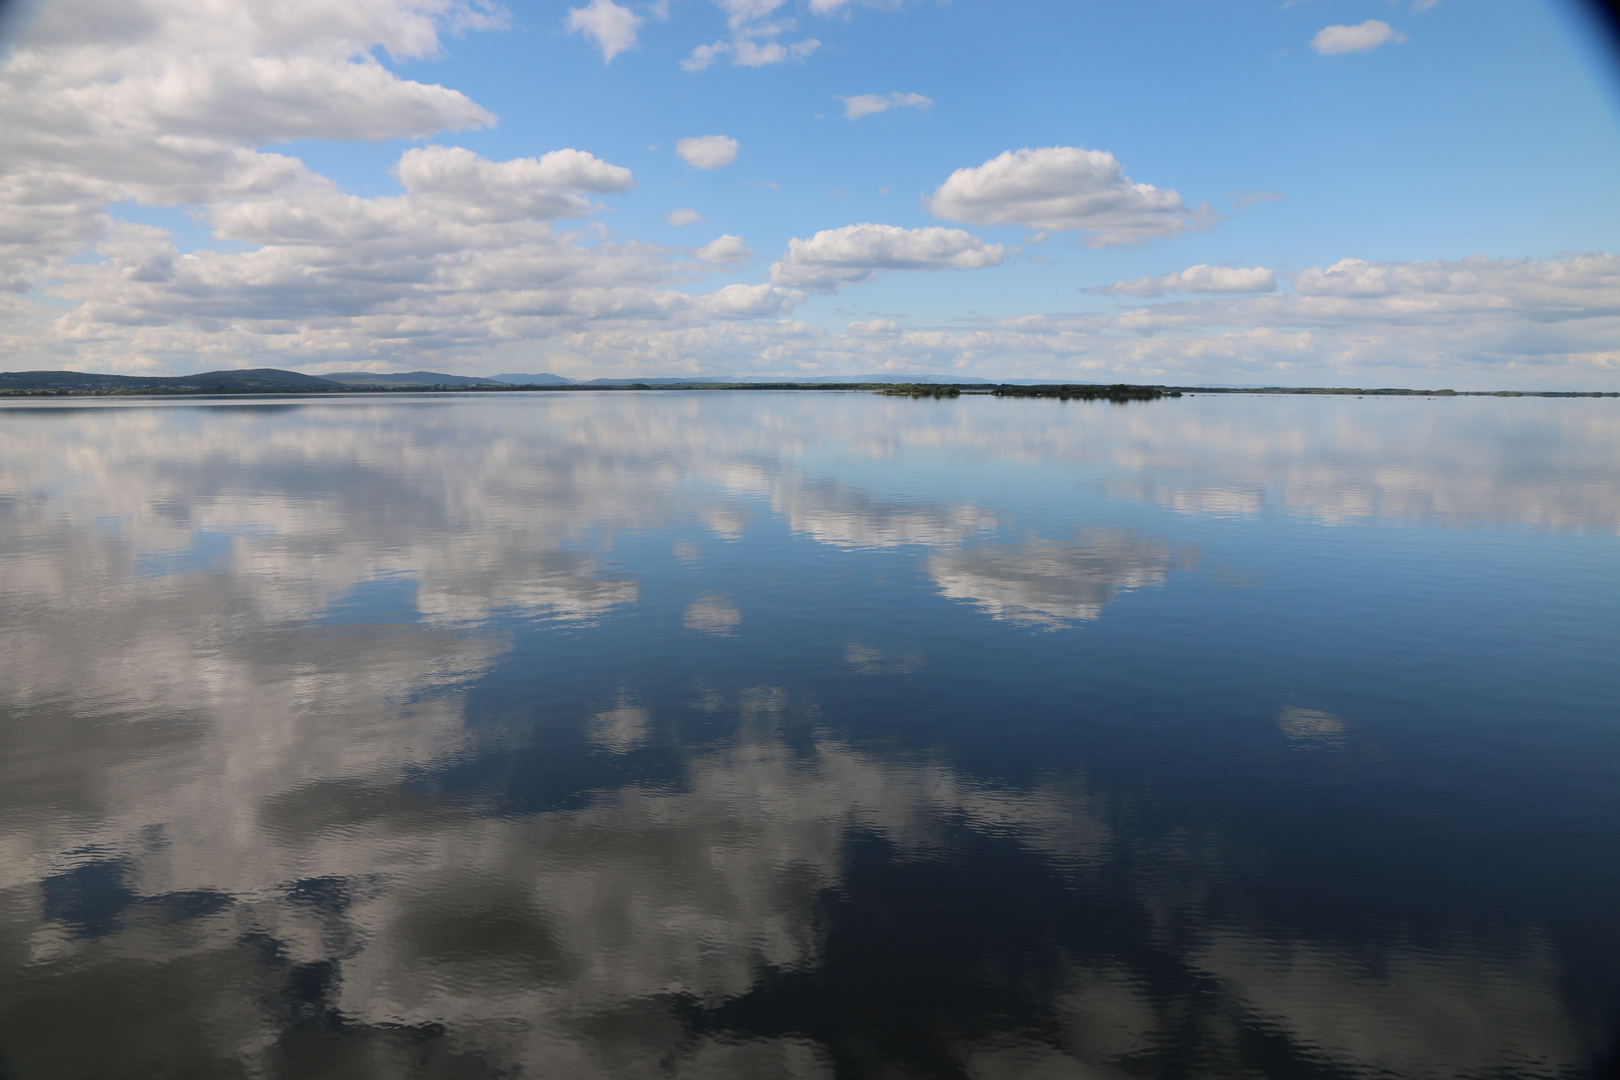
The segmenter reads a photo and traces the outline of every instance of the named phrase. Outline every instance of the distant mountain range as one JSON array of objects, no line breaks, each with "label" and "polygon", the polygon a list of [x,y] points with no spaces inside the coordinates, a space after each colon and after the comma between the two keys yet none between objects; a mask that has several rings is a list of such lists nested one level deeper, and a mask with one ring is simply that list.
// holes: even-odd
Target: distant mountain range
[{"label": "distant mountain range", "polygon": [[426,387],[437,386],[505,385],[509,380],[503,378],[488,378],[464,376],[422,371],[400,373],[348,372],[328,373],[321,378],[348,386]]},{"label": "distant mountain range", "polygon": [[501,374],[491,377],[494,381],[510,385],[566,385],[573,384],[574,380],[548,373],[513,373],[511,374]]},{"label": "distant mountain range", "polygon": [[572,384],[572,380],[549,374],[510,376],[494,379],[421,371],[397,373],[341,372],[318,376],[280,369],[263,368],[214,371],[182,376],[132,376],[56,370],[0,372],[0,391],[71,392],[294,392],[354,390],[371,387],[391,389],[451,387]]},{"label": "distant mountain range", "polygon": [[197,392],[220,391],[227,392],[337,390],[347,388],[341,383],[297,372],[266,368],[217,371],[177,377],[131,376],[63,371],[0,372],[0,390],[66,391],[70,392],[163,390]]},{"label": "distant mountain range", "polygon": [[314,376],[280,369],[259,368],[215,371],[182,376],[132,376],[52,370],[0,373],[0,391],[69,392],[294,392],[351,390],[368,388],[393,389],[446,387],[595,386],[724,384],[733,382],[809,384],[869,383],[987,383],[980,377],[881,374],[846,376],[639,377],[603,378],[579,381],[549,373],[509,373],[486,378],[425,371],[386,373],[356,371]]}]

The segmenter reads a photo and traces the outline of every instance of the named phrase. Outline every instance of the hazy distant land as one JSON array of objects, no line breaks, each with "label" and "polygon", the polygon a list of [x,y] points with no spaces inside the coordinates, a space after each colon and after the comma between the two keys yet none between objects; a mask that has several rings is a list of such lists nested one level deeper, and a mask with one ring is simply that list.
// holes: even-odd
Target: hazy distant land
[{"label": "hazy distant land", "polygon": [[0,396],[78,396],[373,393],[384,392],[493,392],[533,390],[592,390],[833,389],[875,391],[900,396],[941,398],[972,394],[1020,397],[1144,400],[1201,393],[1537,397],[1620,397],[1620,391],[1461,391],[1450,389],[1315,387],[1243,387],[1073,383],[1045,380],[997,382],[975,377],[924,375],[889,376],[883,375],[829,376],[808,378],[752,377],[731,380],[711,377],[600,378],[581,382],[548,373],[517,373],[482,378],[423,371],[392,373],[344,372],[315,376],[274,368],[218,370],[183,376],[133,376],[67,371],[0,372]]}]

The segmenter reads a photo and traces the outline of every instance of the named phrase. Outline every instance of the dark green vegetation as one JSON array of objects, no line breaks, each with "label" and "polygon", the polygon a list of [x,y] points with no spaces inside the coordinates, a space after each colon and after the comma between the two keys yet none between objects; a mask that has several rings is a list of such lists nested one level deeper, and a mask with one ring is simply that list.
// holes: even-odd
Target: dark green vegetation
[{"label": "dark green vegetation", "polygon": [[1249,388],[1153,386],[1128,384],[1099,384],[893,383],[864,378],[851,382],[811,381],[730,382],[708,379],[651,378],[640,381],[600,379],[578,384],[547,373],[531,376],[535,382],[507,382],[525,375],[491,379],[421,371],[389,374],[348,372],[319,377],[281,369],[259,368],[226,370],[172,377],[115,375],[66,371],[0,372],[0,396],[269,394],[431,392],[491,392],[533,390],[849,390],[918,398],[956,398],[963,393],[1072,400],[1144,401],[1190,394],[1311,394],[1383,396],[1620,397],[1620,392],[1545,391],[1541,392],[1279,387]]},{"label": "dark green vegetation", "polygon": [[1106,399],[1112,401],[1154,400],[1164,397],[1181,397],[1182,391],[1172,388],[1124,384],[1100,385],[1091,384],[1031,385],[1005,385],[994,388],[991,393],[999,397],[1033,397],[1089,400]]},{"label": "dark green vegetation", "polygon": [[1022,385],[1012,384],[966,385],[904,383],[891,385],[877,391],[883,395],[919,398],[956,398],[963,392],[987,394],[998,397],[1028,397],[1087,400],[1104,399],[1117,402],[1155,400],[1162,397],[1181,397],[1181,391],[1164,387],[1124,384],[1102,385],[1088,384]]},{"label": "dark green vegetation", "polygon": [[881,389],[877,393],[890,396],[904,396],[916,398],[928,397],[937,398],[954,398],[960,396],[961,390],[959,386],[940,384],[911,384],[898,384]]}]

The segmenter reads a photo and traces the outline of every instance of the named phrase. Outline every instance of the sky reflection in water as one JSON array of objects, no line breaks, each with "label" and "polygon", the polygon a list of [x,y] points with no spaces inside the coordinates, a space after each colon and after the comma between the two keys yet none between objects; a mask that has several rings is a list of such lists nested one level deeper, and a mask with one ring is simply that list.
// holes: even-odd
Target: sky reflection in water
[{"label": "sky reflection in water", "polygon": [[1136,405],[719,392],[14,408],[0,414],[0,1073],[17,1078],[147,1076],[1569,1076],[1609,1053],[1620,1002],[1620,937],[1608,906],[1619,886],[1620,418],[1610,401],[1204,398]]}]

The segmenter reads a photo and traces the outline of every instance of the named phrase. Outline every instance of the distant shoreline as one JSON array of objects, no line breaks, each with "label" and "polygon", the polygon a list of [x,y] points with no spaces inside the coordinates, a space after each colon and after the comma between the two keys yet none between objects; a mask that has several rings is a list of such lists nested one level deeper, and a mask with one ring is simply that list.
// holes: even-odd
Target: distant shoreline
[{"label": "distant shoreline", "polygon": [[[1041,389],[1078,391],[1071,394],[1019,394],[1022,384],[928,384],[930,388],[957,391],[949,394],[909,394],[907,384],[713,383],[671,384],[626,384],[587,385],[473,386],[348,387],[339,389],[279,388],[154,388],[101,390],[0,388],[0,399],[104,398],[295,397],[320,398],[401,394],[455,396],[537,392],[700,391],[828,391],[882,393],[889,390],[891,396],[934,397],[980,396],[1104,400],[1111,400],[1107,384],[1046,384]],[[1249,388],[1153,386],[1139,388],[1158,392],[1153,398],[1205,395],[1475,397],[1518,398],[1620,398],[1620,391],[1460,391],[1448,389],[1276,387]],[[1146,397],[1133,396],[1125,400],[1141,400]]]},{"label": "distant shoreline", "polygon": [[517,392],[774,390],[866,392],[894,396],[945,398],[966,395],[1124,401],[1140,401],[1205,394],[1354,396],[1620,398],[1620,391],[1543,391],[1325,387],[1230,387],[1108,383],[1031,383],[874,381],[828,382],[677,380],[509,383],[458,376],[455,383],[412,383],[344,382],[277,369],[238,369],[187,376],[157,377],[107,375],[66,371],[0,372],[0,398],[64,398],[330,396],[393,394],[480,394]]},{"label": "distant shoreline", "polygon": [[[1107,400],[1144,400],[1147,394],[1115,399],[1107,393],[1107,384],[1045,384],[1040,389],[1075,393],[1021,394],[1022,384],[928,384],[930,390],[937,388],[956,393],[912,394],[906,384],[706,383],[653,385],[633,383],[627,384],[450,387],[446,386],[354,387],[335,389],[280,388],[156,388],[103,390],[35,389],[0,388],[0,399],[81,398],[104,398],[297,397],[320,398],[401,394],[464,395],[547,392],[690,391],[844,391],[916,397],[992,396],[1028,398]],[[1253,388],[1154,386],[1131,388],[1158,391],[1153,398],[1205,395],[1476,397],[1517,398],[1620,398],[1620,391],[1459,391],[1450,389],[1273,387]]]}]

